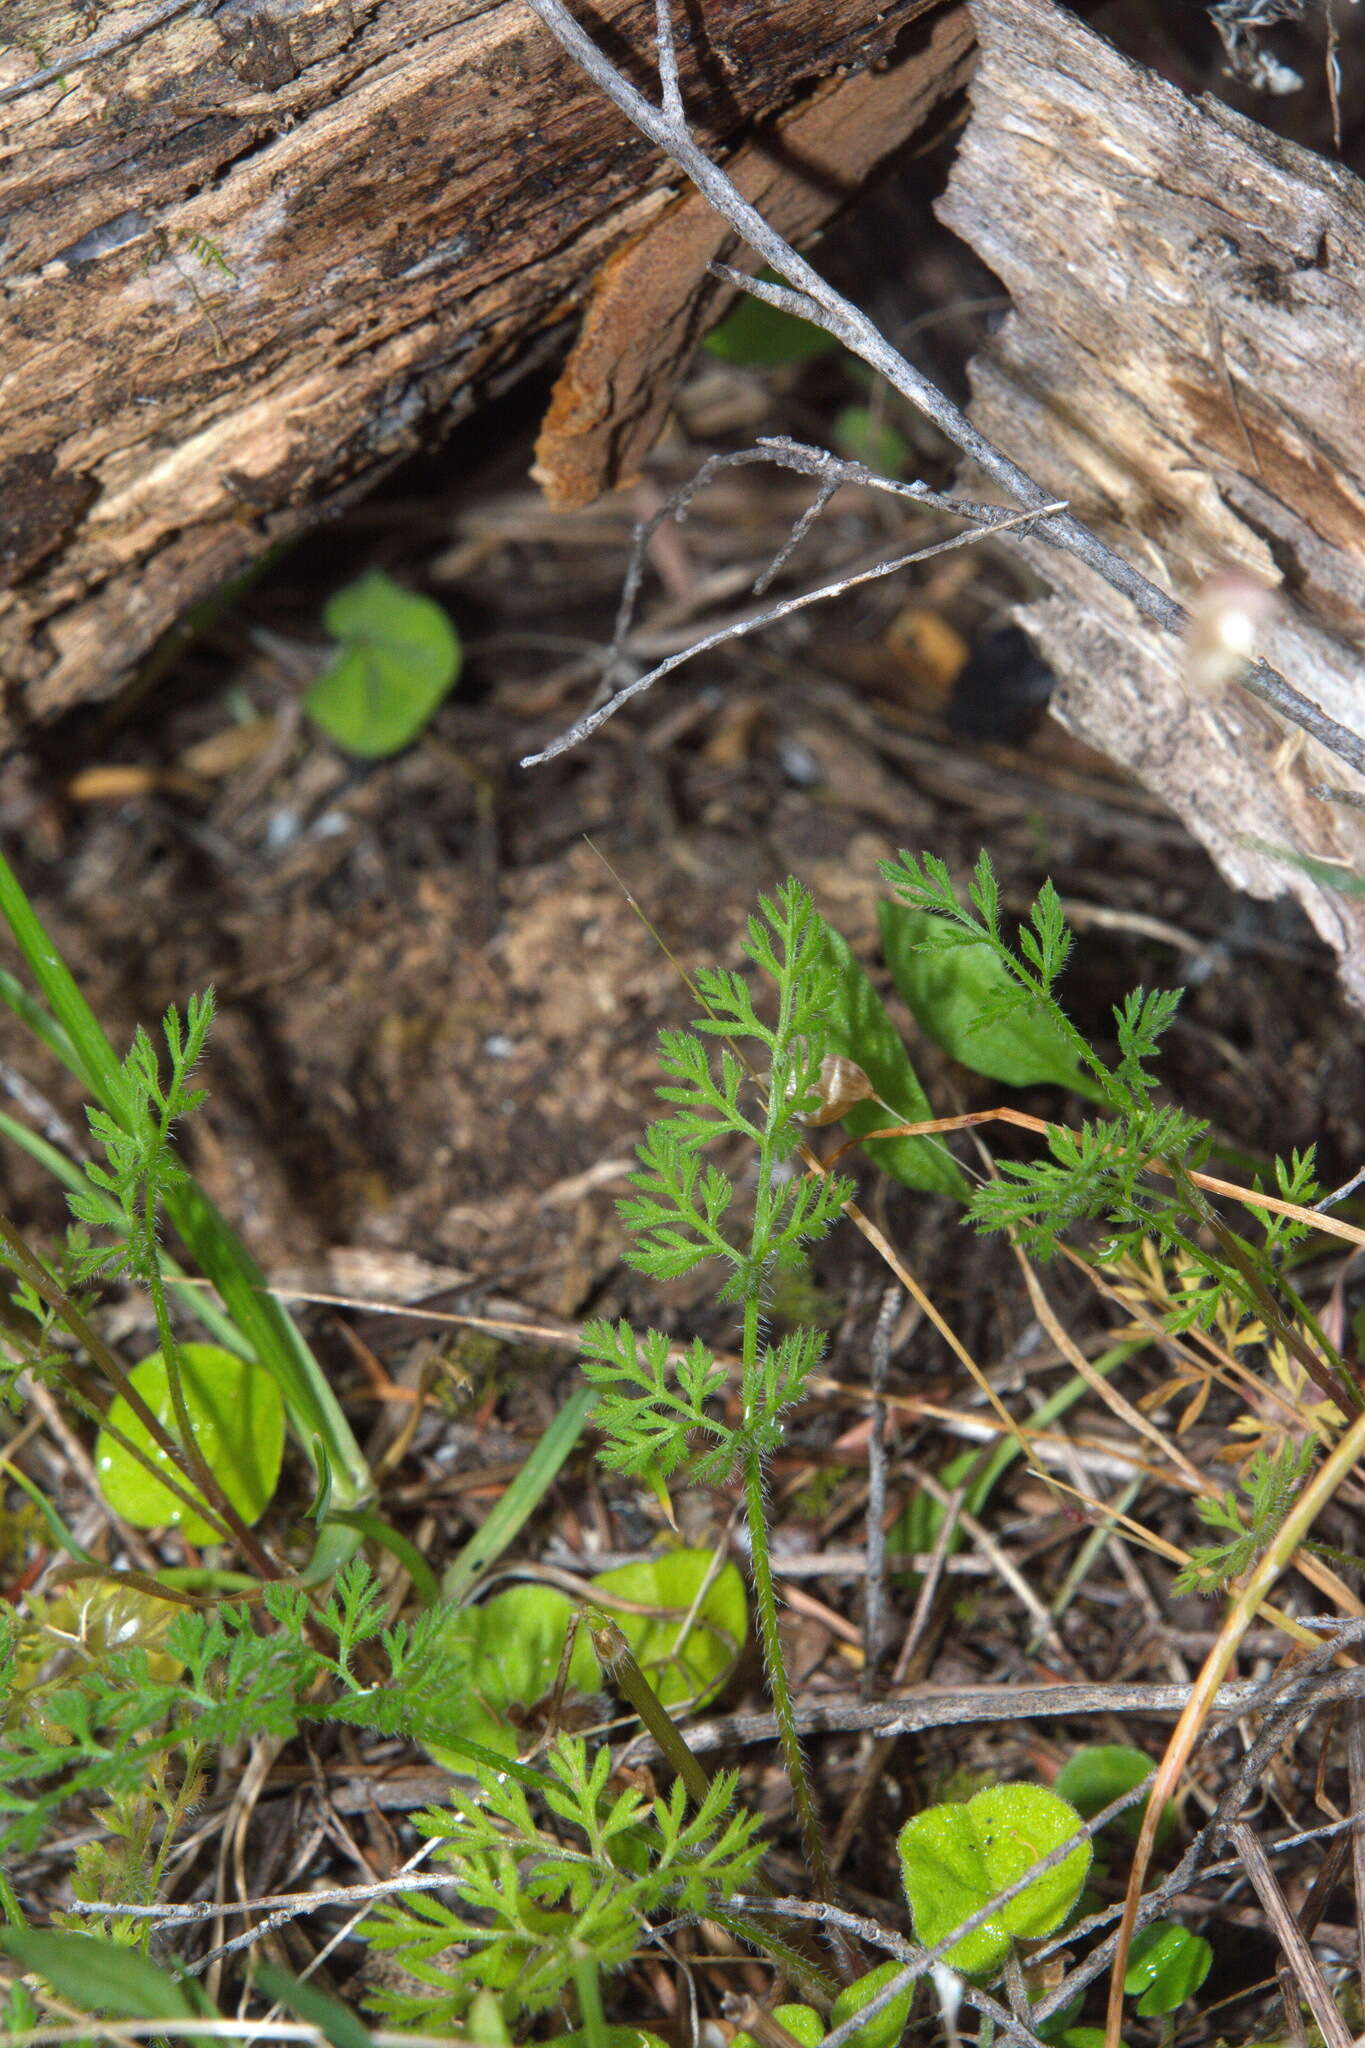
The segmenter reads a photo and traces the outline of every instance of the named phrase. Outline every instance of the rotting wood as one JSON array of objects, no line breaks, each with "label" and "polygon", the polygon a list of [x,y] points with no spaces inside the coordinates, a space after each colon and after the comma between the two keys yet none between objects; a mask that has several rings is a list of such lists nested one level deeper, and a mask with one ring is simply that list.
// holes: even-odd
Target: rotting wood
[{"label": "rotting wood", "polygon": [[[668,204],[672,173],[560,55],[517,1],[225,0],[206,14],[136,3],[75,11],[63,0],[9,0],[0,47],[0,218],[5,224],[0,344],[0,664],[16,722],[107,694],[181,613],[429,438],[515,374],[575,308],[604,258]],[[852,0],[833,11],[814,0],[708,0],[704,32],[683,49],[683,83],[700,132],[721,152],[746,136],[755,118],[796,101],[838,72],[904,62],[946,0]],[[602,11],[648,74],[653,10],[633,0]]]},{"label": "rotting wood", "polygon": [[[662,427],[673,392],[702,334],[738,294],[706,272],[718,261],[752,271],[758,262],[699,192],[690,189],[603,266],[585,310],[582,331],[556,384],[538,442],[536,474],[552,505],[580,508],[609,487],[632,480]],[[975,44],[965,6],[953,6],[926,24],[927,33],[893,69],[829,81],[726,165],[738,189],[797,247],[967,80]]]},{"label": "rotting wood", "polygon": [[[1189,600],[1209,574],[1231,565],[1279,588],[1279,606],[1262,639],[1267,660],[1330,715],[1357,733],[1365,726],[1365,341],[1365,186],[1350,172],[1273,136],[1209,98],[1198,105],[1119,54],[1051,0],[971,0],[982,51],[971,89],[972,111],[940,213],[1000,277],[1016,309],[973,364],[973,421],[1104,538],[1132,555],[1136,535],[1158,582]],[[1312,795],[1323,783],[1365,791],[1341,766],[1234,687],[1215,702],[1192,699],[1180,675],[1179,648],[1144,624],[1081,562],[1025,544],[1055,593],[1018,614],[1061,679],[1053,710],[1170,805],[1237,886],[1260,898],[1292,893],[1340,956],[1344,986],[1365,1005],[1365,901],[1326,888],[1261,845],[1365,867],[1365,811]]]}]

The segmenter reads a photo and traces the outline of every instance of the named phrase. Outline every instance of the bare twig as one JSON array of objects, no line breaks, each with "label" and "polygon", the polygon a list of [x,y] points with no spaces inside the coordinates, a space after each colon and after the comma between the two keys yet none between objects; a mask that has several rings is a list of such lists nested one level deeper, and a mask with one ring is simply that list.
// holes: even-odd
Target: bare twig
[{"label": "bare twig", "polygon": [[1328,2048],[1352,2048],[1352,2030],[1346,2026],[1323,1977],[1322,1971],[1286,1902],[1278,1882],[1253,1830],[1239,1822],[1229,1831],[1276,1938],[1280,1943],[1299,1994],[1306,2001]]},{"label": "bare twig", "polygon": [[1041,507],[993,522],[974,524],[967,532],[881,562],[869,569],[847,575],[782,601],[758,613],[723,626],[656,665],[652,670],[618,690],[609,700],[581,718],[542,750],[521,758],[522,768],[541,765],[585,740],[634,697],[695,656],[820,602],[929,558],[962,547],[988,534],[1031,525],[1041,516],[1056,509],[1059,501],[1045,501]]},{"label": "bare twig", "polygon": [[[662,105],[652,104],[607,58],[559,0],[529,0],[541,22],[634,126],[686,173],[701,194],[773,271],[786,281],[784,287],[732,273],[745,290],[822,328],[875,370],[1038,521],[1036,536],[1080,559],[1131,602],[1140,615],[1172,634],[1183,631],[1189,619],[1184,607],[1141,574],[1070,513],[1055,506],[1039,484],[983,435],[951,400],[889,344],[871,320],[834,289],[772,227],[692,138],[678,100],[668,7],[658,0],[657,33],[661,51]],[[1239,680],[1357,771],[1365,775],[1365,739],[1334,721],[1262,660],[1255,661]],[[596,727],[586,726],[523,765],[546,760]]]},{"label": "bare twig", "polygon": [[[837,1697],[797,1705],[798,1730],[803,1735],[867,1732],[889,1737],[918,1733],[930,1728],[1093,1713],[1149,1714],[1163,1717],[1183,1711],[1190,1688],[1175,1684],[1116,1685],[1068,1685],[999,1687],[946,1692],[923,1689],[904,1699],[865,1703],[861,1698]],[[772,1713],[735,1713],[700,1722],[688,1730],[689,1745],[699,1754],[730,1746],[741,1746],[775,1739],[775,1721]],[[1240,1680],[1221,1687],[1215,1703],[1219,1711],[1248,1712],[1264,1695],[1264,1688]],[[648,1738],[635,1736],[618,1759],[622,1764],[637,1763],[654,1752]],[[1360,1690],[1365,1693],[1365,1673],[1361,1673]]]},{"label": "bare twig", "polygon": [[885,1589],[886,1409],[883,1399],[889,1363],[892,1332],[903,1298],[900,1288],[894,1283],[885,1290],[870,1345],[870,1374],[872,1393],[868,1450],[869,1481],[866,1514],[867,1566],[863,1612],[864,1662],[862,1691],[865,1698],[871,1697],[884,1630]]},{"label": "bare twig", "polygon": [[1347,1740],[1350,1808],[1354,1823],[1351,1840],[1353,1881],[1355,1890],[1357,1937],[1357,1974],[1365,1983],[1365,1710],[1358,1702],[1350,1715]]}]

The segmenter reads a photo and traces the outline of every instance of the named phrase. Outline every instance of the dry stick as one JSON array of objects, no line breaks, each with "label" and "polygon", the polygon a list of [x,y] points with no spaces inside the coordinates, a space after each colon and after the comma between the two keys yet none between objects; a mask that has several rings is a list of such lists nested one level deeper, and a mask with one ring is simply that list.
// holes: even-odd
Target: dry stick
[{"label": "dry stick", "polygon": [[[957,1563],[970,1562],[989,1569],[989,1560],[949,1560],[948,1555],[967,1488],[960,1486],[954,1489],[942,1514],[934,1548],[927,1561],[916,1604],[891,1676],[892,1686],[903,1687],[927,1625],[943,1574]],[[891,1758],[899,1737],[869,1737],[870,1746],[855,1789],[840,1821],[831,1853],[831,1868],[837,1875],[860,1828],[872,1795]]]},{"label": "dry stick", "polygon": [[[730,273],[745,290],[819,326],[870,365],[1031,514],[1041,514],[1037,536],[1086,563],[1148,619],[1174,634],[1189,623],[1186,611],[1067,512],[1051,512],[1046,492],[972,424],[966,415],[889,344],[871,320],[834,289],[780,236],[690,136],[676,90],[676,67],[669,7],[659,0],[656,27],[664,104],[658,107],[645,98],[595,44],[559,0],[529,0],[537,17],[632,124],[681,168],[712,207],[794,291]],[[1242,675],[1243,684],[1365,776],[1365,740],[1326,715],[1261,659]]]},{"label": "dry stick", "polygon": [[539,752],[522,757],[519,765],[525,768],[541,765],[582,742],[627,703],[663,677],[701,653],[748,634],[817,603],[930,558],[965,546],[986,534],[1029,526],[1061,501],[1048,500],[1039,511],[1032,510],[1009,516],[997,523],[974,525],[968,532],[879,562],[870,568],[847,575],[777,603],[756,614],[726,624],[669,657],[615,693],[608,701],[590,712]]},{"label": "dry stick", "polygon": [[1229,1831],[1267,1918],[1284,1951],[1288,1967],[1329,2048],[1352,2048],[1353,2034],[1345,2024],[1310,1947],[1288,1907],[1276,1878],[1254,1832],[1244,1823],[1237,1823]]},{"label": "dry stick", "polygon": [[[889,1738],[921,1733],[931,1729],[1086,1714],[1179,1715],[1189,1699],[1189,1686],[1171,1683],[1127,1685],[1080,1684],[1001,1686],[960,1691],[926,1688],[905,1697],[872,1702],[841,1696],[799,1704],[795,1709],[798,1732],[804,1736],[866,1732]],[[688,1729],[688,1744],[697,1755],[776,1739],[776,1719],[771,1712],[732,1713],[693,1724]],[[1264,1693],[1263,1684],[1237,1680],[1218,1690],[1217,1710],[1237,1714],[1252,1710]],[[637,1734],[618,1752],[619,1765],[641,1762],[654,1751],[649,1739]]]},{"label": "dry stick", "polygon": [[1173,1797],[1202,1725],[1259,1605],[1315,1522],[1365,1452],[1365,1415],[1360,1414],[1303,1489],[1255,1570],[1234,1598],[1222,1630],[1199,1675],[1159,1767],[1135,1851],[1115,1950],[1106,2023],[1106,2048],[1120,2048],[1123,2013],[1124,1980],[1144,1882],[1155,1843],[1157,1824],[1166,1801]]},{"label": "dry stick", "polygon": [[967,519],[976,526],[993,527],[1015,523],[1003,507],[961,499],[936,490],[921,481],[899,481],[882,476],[863,465],[785,436],[761,436],[753,447],[707,457],[688,480],[678,487],[635,528],[605,671],[609,677],[617,670],[631,632],[651,540],[667,519],[683,522],[695,497],[719,472],[766,462],[812,478],[820,486],[816,496],[795,522],[787,540],[750,587],[756,596],[768,588],[838,487],[843,483],[913,500],[916,505]]},{"label": "dry stick", "polygon": [[893,1284],[885,1290],[870,1345],[872,1399],[868,1448],[869,1483],[866,1511],[867,1553],[863,1619],[864,1653],[862,1688],[865,1698],[872,1695],[884,1629],[885,1586],[886,1420],[886,1405],[882,1399],[888,1370],[892,1330],[902,1302],[901,1290]]},{"label": "dry stick", "polygon": [[1347,1747],[1350,1806],[1354,1824],[1351,1839],[1352,1863],[1357,1919],[1357,1974],[1361,1983],[1365,1985],[1365,1817],[1365,1712],[1358,1703],[1350,1714]]}]

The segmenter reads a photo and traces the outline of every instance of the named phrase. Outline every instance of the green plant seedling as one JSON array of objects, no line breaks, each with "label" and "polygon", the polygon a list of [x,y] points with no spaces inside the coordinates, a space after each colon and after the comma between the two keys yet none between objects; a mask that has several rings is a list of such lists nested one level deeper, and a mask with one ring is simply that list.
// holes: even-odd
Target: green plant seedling
[{"label": "green plant seedling", "polygon": [[[770,2016],[800,2043],[802,2048],[819,2048],[827,2030],[819,2013],[812,2007],[803,2003],[784,2003],[773,2008]],[[761,2048],[755,2036],[746,2030],[735,2035],[730,2048]]]},{"label": "green plant seedling", "polygon": [[[452,1613],[442,1627],[442,1641],[449,1652],[461,1651],[468,1660],[468,1687],[448,1730],[500,1755],[513,1756],[526,1745],[524,1728],[510,1716],[509,1709],[530,1707],[554,1691],[575,1603],[557,1588],[532,1584],[516,1585],[482,1603]],[[566,1682],[578,1692],[595,1692],[602,1682],[599,1667],[587,1630],[579,1629],[570,1658]],[[464,1768],[460,1757],[438,1745],[429,1746],[434,1759],[452,1769]]]},{"label": "green plant seedling", "polygon": [[698,1709],[716,1696],[733,1668],[748,1634],[748,1605],[742,1579],[734,1563],[725,1563],[702,1595],[713,1559],[705,1550],[678,1550],[597,1575],[592,1582],[595,1591],[664,1611],[656,1615],[640,1615],[608,1609],[666,1709],[689,1704]]},{"label": "green plant seedling", "polygon": [[444,609],[432,600],[404,590],[381,572],[373,571],[332,596],[324,611],[324,625],[337,644],[336,656],[304,697],[304,710],[342,749],[367,759],[385,758],[402,750],[422,731],[459,676],[462,654],[460,640]]},{"label": "green plant seedling", "polygon": [[1213,1951],[1207,1940],[1174,1923],[1156,1921],[1141,1932],[1133,1942],[1123,1986],[1128,1997],[1138,1997],[1137,2011],[1142,2018],[1169,2014],[1198,1991],[1210,1971]]},{"label": "green plant seedling", "polygon": [[909,448],[904,435],[891,422],[879,416],[868,406],[855,404],[844,407],[835,416],[832,436],[835,447],[849,460],[861,463],[878,475],[895,478],[903,475],[909,460]]},{"label": "green plant seedling", "polygon": [[[799,364],[828,354],[840,347],[833,337],[822,329],[745,292],[727,316],[706,334],[702,347],[714,357],[738,367],[771,368]],[[774,274],[765,268],[758,275],[767,282],[778,282]]]},{"label": "green plant seedling", "polygon": [[[843,936],[825,923],[821,960],[835,975],[823,1022],[827,1053],[843,1055],[860,1065],[881,1100],[854,1103],[840,1119],[851,1138],[861,1138],[896,1121],[927,1122],[935,1115],[903,1044],[870,980]],[[944,1145],[926,1137],[900,1137],[866,1143],[863,1148],[876,1165],[907,1187],[966,1201],[969,1185]]]},{"label": "green plant seedling", "polygon": [[[914,1995],[913,1984],[894,1998],[849,2038],[849,2048],[898,2048],[907,2024]],[[830,2029],[835,2030],[872,2002],[904,1969],[901,1963],[891,1960],[876,1967],[842,1991],[831,2008]]]},{"label": "green plant seedling", "polygon": [[[1054,1780],[1053,1790],[1072,1804],[1086,1821],[1091,1819],[1118,1798],[1142,1783],[1153,1771],[1152,1761],[1137,1749],[1123,1745],[1091,1745],[1077,1751]],[[1140,1834],[1146,1807],[1141,1802],[1129,1808],[1112,1825],[1135,1839]],[[1175,1827],[1176,1815],[1173,1803],[1167,1801],[1158,1824],[1157,1841],[1163,1844]]]},{"label": "green plant seedling", "polygon": [[950,1055],[971,1070],[1016,1088],[1050,1082],[1096,1102],[1106,1098],[1046,1009],[1031,1002],[988,944],[963,943],[943,918],[900,904],[883,901],[878,906],[883,952],[897,988],[923,1030]]},{"label": "green plant seedling", "polygon": [[[939,1805],[914,1816],[902,1829],[899,1841],[904,1887],[919,1940],[932,1949],[1081,1829],[1081,1817],[1069,1803],[1041,1787],[1020,1784],[990,1786],[962,1805]],[[1003,1962],[1015,1937],[1036,1938],[1056,1930],[1074,1906],[1091,1862],[1091,1846],[1086,1840],[946,1951],[945,1961],[970,1975],[985,1974]]]},{"label": "green plant seedling", "polygon": [[[230,1502],[248,1525],[256,1522],[273,1496],[283,1458],[284,1404],[276,1381],[266,1369],[212,1344],[188,1343],[177,1348],[184,1400],[199,1451]],[[114,1511],[139,1528],[177,1527],[188,1540],[198,1544],[216,1540],[216,1528],[185,1505],[114,1438],[113,1430],[126,1437],[156,1463],[170,1470],[170,1461],[121,1394],[114,1399],[96,1442],[95,1468],[104,1497]],[[173,1435],[178,1427],[165,1361],[159,1350],[134,1367],[129,1377],[134,1389]]]},{"label": "green plant seedling", "polygon": [[[0,1929],[0,1949],[17,1963],[21,1970],[43,1976],[60,1998],[70,2002],[80,2012],[129,2019],[153,2018],[181,2022],[191,2019],[219,2019],[217,2010],[197,1981],[177,1976],[144,1956],[102,1938],[85,1933],[11,1926]],[[203,2037],[181,2033],[178,2037],[203,2048]]]},{"label": "green plant seedling", "polygon": [[364,1934],[376,1947],[397,1953],[413,1985],[380,1984],[369,1994],[372,2006],[407,2027],[454,2028],[480,1991],[496,1992],[508,2021],[559,2006],[572,1985],[591,2038],[600,2034],[597,1975],[626,1967],[651,1916],[724,1911],[723,1900],[751,1887],[762,1856],[758,1817],[734,1811],[736,1774],[721,1771],[692,1813],[680,1779],[667,1796],[647,1802],[636,1789],[609,1787],[611,1757],[604,1747],[590,1760],[583,1740],[562,1737],[547,1754],[542,1798],[533,1812],[524,1784],[509,1770],[476,1765],[476,1786],[453,1785],[448,1809],[417,1817],[416,1827],[435,1841],[434,1861],[451,1873],[450,1900],[429,1892],[378,1901]]},{"label": "green plant seedling", "polygon": [[[697,1604],[713,1562],[710,1551],[679,1550],[600,1574],[589,1583],[592,1590],[662,1612],[639,1614],[611,1609],[614,1620],[665,1707],[713,1699],[728,1675],[747,1637],[748,1613],[742,1578],[733,1563],[724,1565]],[[550,1586],[517,1585],[480,1604],[452,1613],[441,1625],[442,1643],[468,1660],[467,1694],[449,1731],[499,1754],[515,1755],[523,1735],[509,1710],[530,1707],[554,1691],[575,1609],[569,1596]],[[603,1681],[587,1628],[578,1629],[566,1679],[575,1691],[594,1692]],[[430,1751],[438,1762],[460,1769],[459,1756],[438,1746]]]}]

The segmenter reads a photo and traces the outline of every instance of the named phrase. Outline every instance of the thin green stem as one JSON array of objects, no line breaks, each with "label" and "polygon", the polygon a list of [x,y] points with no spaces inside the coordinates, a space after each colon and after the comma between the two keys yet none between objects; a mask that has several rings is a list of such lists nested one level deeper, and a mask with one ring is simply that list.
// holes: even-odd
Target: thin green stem
[{"label": "thin green stem", "polygon": [[789,1776],[803,1844],[818,1896],[827,1901],[833,1899],[833,1880],[797,1730],[795,1712],[780,1640],[777,1597],[768,1542],[764,1480],[761,1458],[750,1449],[744,1459],[744,1485],[750,1537],[750,1565],[761,1644],[781,1747]]},{"label": "thin green stem", "polygon": [[573,1961],[573,1974],[583,2028],[591,2048],[606,2048],[608,2033],[601,1997],[600,1979],[596,1960],[589,1954],[575,1954]]},{"label": "thin green stem", "polygon": [[[111,1432],[151,1474],[198,1511],[204,1503],[203,1488],[191,1460],[137,1390],[118,1358],[99,1336],[73,1300],[55,1280],[8,1219],[0,1215],[0,1259],[18,1274],[46,1302],[86,1351],[153,1440],[191,1484],[199,1488],[198,1496],[187,1497],[169,1475],[162,1473],[148,1457],[115,1430]],[[254,1568],[264,1577],[276,1578],[282,1575],[230,1504],[220,1499],[209,1502],[215,1518],[224,1524]],[[85,1395],[74,1367],[59,1356],[50,1361],[67,1386],[69,1395],[84,1409]],[[110,1428],[106,1417],[102,1426]]]}]

